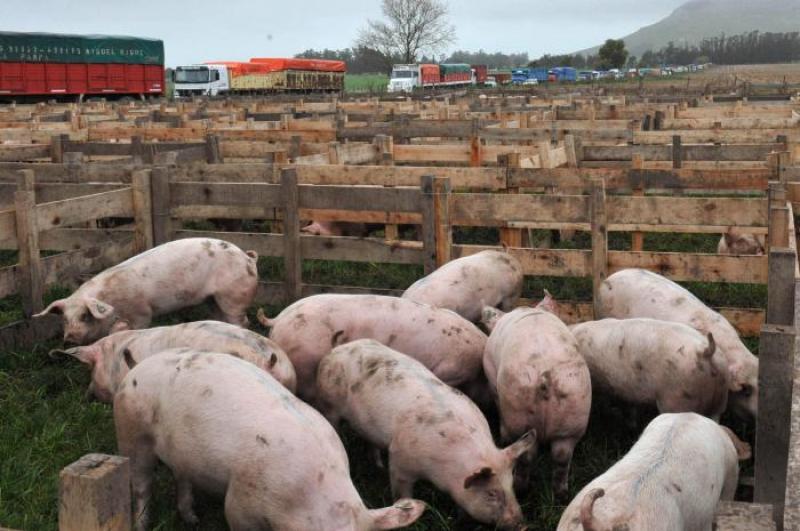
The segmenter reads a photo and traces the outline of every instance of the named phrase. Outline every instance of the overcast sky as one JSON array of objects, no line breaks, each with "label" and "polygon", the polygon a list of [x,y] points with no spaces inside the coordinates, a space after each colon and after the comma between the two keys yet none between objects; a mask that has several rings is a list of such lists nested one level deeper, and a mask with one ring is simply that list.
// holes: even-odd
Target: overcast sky
[{"label": "overcast sky", "polygon": [[[79,33],[121,34],[164,39],[168,66],[215,60],[246,60],[251,57],[290,56],[309,48],[341,48],[351,46],[366,19],[380,17],[380,0],[199,0],[0,0],[2,11],[0,30]],[[454,49],[518,52],[528,52],[533,59],[545,53],[565,53],[591,47],[610,37],[622,37],[667,15],[684,0],[449,0],[452,23],[456,26],[457,40]]]}]

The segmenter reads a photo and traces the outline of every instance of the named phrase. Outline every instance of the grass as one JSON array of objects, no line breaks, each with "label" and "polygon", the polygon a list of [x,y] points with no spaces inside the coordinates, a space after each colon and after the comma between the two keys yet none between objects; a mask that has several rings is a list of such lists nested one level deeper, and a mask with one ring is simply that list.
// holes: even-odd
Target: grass
[{"label": "grass", "polygon": [[[0,495],[0,525],[27,530],[43,530],[57,527],[58,471],[88,452],[116,453],[111,406],[86,401],[84,394],[90,380],[88,371],[73,359],[51,360],[45,353],[60,344],[57,340],[37,345],[30,351],[0,352]],[[594,399],[588,432],[577,447],[570,479],[570,498],[589,481],[600,474],[625,454],[654,412],[645,412],[635,429],[629,426],[626,410],[603,396]],[[314,283],[404,289],[423,274],[420,267],[411,265],[310,261],[303,262],[304,281]],[[519,496],[525,515],[533,529],[552,529],[557,525],[564,503],[554,499],[550,485],[550,458],[543,450],[537,458],[528,492]],[[346,427],[341,434],[349,453],[353,480],[370,508],[390,504],[388,473],[375,467],[365,444]],[[764,307],[766,298],[764,286],[709,283],[684,283],[694,293],[711,305]],[[437,531],[455,528],[458,511],[450,499],[427,484],[419,484],[414,494],[430,504],[424,516],[412,529]],[[174,498],[174,484],[168,470],[162,466],[157,475],[151,519],[153,530],[179,530],[187,528],[178,519]],[[528,277],[522,295],[537,299],[546,287],[558,299],[590,300],[592,280],[583,278]],[[645,250],[712,252],[717,244],[715,235],[646,235]],[[200,530],[225,529],[222,500],[198,495],[195,507],[201,520]],[[457,228],[454,233],[456,243],[496,244],[497,230]],[[279,281],[284,276],[281,259],[260,258],[259,271],[262,280]],[[210,310],[202,305],[158,320],[159,325],[206,318]],[[0,322],[20,317],[19,298],[0,299]],[[552,244],[561,248],[589,248],[588,235],[578,232],[575,239]],[[609,248],[624,249],[630,246],[630,236],[611,232]],[[732,418],[727,421],[741,436],[752,439],[752,431]],[[48,290],[48,301],[67,294],[67,289],[59,288]],[[534,240],[550,237],[546,231],[535,231]],[[278,306],[267,306],[267,314],[274,315],[282,309]],[[757,338],[745,341],[757,353]],[[490,414],[490,423],[496,427],[496,418]],[[479,525],[466,529],[490,529]]]},{"label": "grass", "polygon": [[384,74],[345,74],[345,92],[363,92],[380,93],[385,92],[390,78]]}]

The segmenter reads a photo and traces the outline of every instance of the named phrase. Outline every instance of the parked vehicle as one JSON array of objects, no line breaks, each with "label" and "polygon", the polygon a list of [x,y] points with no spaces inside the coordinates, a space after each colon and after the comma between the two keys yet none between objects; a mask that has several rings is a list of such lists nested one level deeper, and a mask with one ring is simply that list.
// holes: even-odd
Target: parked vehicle
[{"label": "parked vehicle", "polygon": [[75,96],[79,99],[92,95],[127,95],[131,96],[162,95],[164,88],[164,48],[161,40],[122,36],[0,32],[0,97]]},{"label": "parked vehicle", "polygon": [[506,85],[512,83],[512,73],[508,71],[503,71],[493,70],[488,72],[490,76],[494,77],[495,81],[498,85]]},{"label": "parked vehicle", "polygon": [[175,96],[235,94],[274,92],[340,92],[344,89],[345,62],[339,61],[308,59],[255,58],[247,62],[230,62],[222,61],[196,65],[179,66],[174,70]]},{"label": "parked vehicle", "polygon": [[494,76],[489,76],[486,81],[485,80],[484,86],[490,88],[495,88],[498,86],[496,80]]},{"label": "parked vehicle", "polygon": [[577,75],[577,80],[580,81],[591,81],[593,78],[593,73],[590,71],[579,71]]},{"label": "parked vehicle", "polygon": [[489,71],[484,65],[448,64],[422,64],[394,65],[388,87],[388,92],[410,92],[418,88],[456,87],[474,85],[484,82]]},{"label": "parked vehicle", "polygon": [[570,67],[556,67],[551,69],[548,73],[548,81],[555,82],[573,82],[577,80],[577,69]]},{"label": "parked vehicle", "polygon": [[[520,68],[512,70],[512,84],[537,84],[540,82],[546,82],[548,79],[548,69],[540,67],[534,67],[530,68]],[[538,83],[525,83],[530,80],[534,80]]]}]

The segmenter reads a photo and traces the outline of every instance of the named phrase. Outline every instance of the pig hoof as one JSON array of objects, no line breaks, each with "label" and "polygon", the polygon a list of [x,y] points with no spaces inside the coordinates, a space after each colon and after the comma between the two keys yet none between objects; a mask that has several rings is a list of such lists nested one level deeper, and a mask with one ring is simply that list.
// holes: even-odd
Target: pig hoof
[{"label": "pig hoof", "polygon": [[199,524],[199,519],[192,509],[187,511],[181,511],[181,518],[187,525],[195,527]]}]

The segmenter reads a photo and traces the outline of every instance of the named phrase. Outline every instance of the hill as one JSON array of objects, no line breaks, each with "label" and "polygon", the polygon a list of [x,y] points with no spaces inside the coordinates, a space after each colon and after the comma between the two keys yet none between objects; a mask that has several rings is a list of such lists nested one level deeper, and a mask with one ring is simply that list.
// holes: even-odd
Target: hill
[{"label": "hill", "polygon": [[[647,50],[658,50],[672,41],[678,46],[686,44],[696,44],[704,38],[717,36],[721,34],[732,35],[758,30],[764,32],[792,32],[800,30],[800,0],[690,0],[673,11],[670,15],[658,22],[640,29],[624,38],[628,50],[634,55],[639,56]],[[584,54],[596,54],[599,46],[578,52]]]}]

